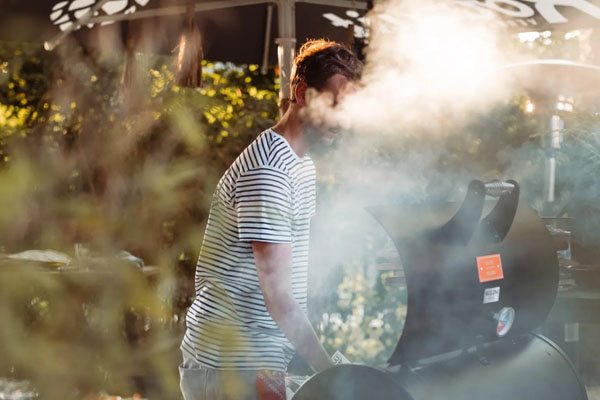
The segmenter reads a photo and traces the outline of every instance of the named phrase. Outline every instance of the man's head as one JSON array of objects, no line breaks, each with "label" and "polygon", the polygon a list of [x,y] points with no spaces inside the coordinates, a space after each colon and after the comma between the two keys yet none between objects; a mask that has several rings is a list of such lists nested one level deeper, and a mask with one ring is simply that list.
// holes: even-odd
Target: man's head
[{"label": "man's head", "polygon": [[[300,49],[292,67],[291,85],[291,101],[300,107],[306,106],[312,98],[311,91],[320,94],[321,100],[325,100],[325,107],[336,107],[339,97],[347,88],[348,82],[357,80],[360,76],[362,69],[362,64],[349,48],[339,43],[322,39],[308,41]],[[327,131],[333,131],[337,129],[326,121],[326,115],[321,115],[318,121],[314,120],[314,115],[311,121],[305,121],[305,126],[311,131],[318,130],[327,137]]]},{"label": "man's head", "polygon": [[329,79],[338,74],[343,76],[349,81],[357,80],[360,76],[362,68],[362,64],[351,50],[343,44],[323,39],[311,40],[302,45],[294,61],[291,77],[291,101],[304,106],[305,100],[306,89],[311,88],[321,91],[327,88]]}]

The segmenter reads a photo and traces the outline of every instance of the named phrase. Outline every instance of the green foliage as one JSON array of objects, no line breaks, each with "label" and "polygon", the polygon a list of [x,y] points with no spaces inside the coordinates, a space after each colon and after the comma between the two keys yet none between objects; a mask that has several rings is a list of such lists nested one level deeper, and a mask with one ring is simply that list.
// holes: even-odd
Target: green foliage
[{"label": "green foliage", "polygon": [[[385,362],[392,352],[401,334],[406,313],[406,286],[397,287],[386,284],[386,279],[392,276],[392,272],[378,273],[375,277],[366,275],[363,268],[356,268],[356,266],[345,266],[344,270],[337,276],[342,278],[334,295],[336,301],[333,307],[322,315],[316,326],[321,326],[321,339],[332,353],[338,349],[353,362],[363,362],[371,365]],[[368,268],[375,268],[372,264]]]},{"label": "green foliage", "polygon": [[[201,223],[216,180],[235,157],[260,131],[274,123],[277,112],[274,72],[262,76],[255,65],[241,67],[203,62],[205,86],[201,91],[174,87],[170,59],[137,55],[137,62],[147,68],[140,78],[143,84],[135,94],[133,104],[124,103],[123,89],[119,84],[119,65],[107,64],[78,48],[62,49],[61,53],[47,53],[40,48],[5,45],[0,53],[2,62],[11,78],[0,90],[0,106],[2,110],[0,151],[5,157],[4,162],[10,164],[12,156],[18,154],[14,163],[25,162],[23,168],[33,175],[32,180],[45,183],[43,190],[61,198],[51,205],[69,204],[69,211],[61,209],[61,221],[70,213],[75,220],[93,219],[113,224],[97,228],[103,232],[81,232],[75,227],[74,238],[63,237],[62,240],[88,241],[93,236],[111,236],[123,244],[118,220],[105,220],[107,212],[93,207],[92,202],[129,204],[135,207],[129,215],[133,220],[146,221],[154,216],[159,218],[142,231],[163,231],[164,235],[157,241],[171,245],[175,239],[177,213],[184,208],[198,217],[196,222]],[[12,249],[12,244],[46,246],[34,226],[23,232],[18,229],[2,242],[8,249]],[[134,249],[145,255],[153,250],[139,242]],[[43,197],[42,188],[35,189],[33,184],[29,190]],[[72,207],[73,198],[79,198],[81,207]],[[157,254],[149,254],[148,259],[156,259]],[[24,213],[31,215],[31,211],[23,208]]]},{"label": "green foliage", "polygon": [[556,153],[557,161],[557,197],[553,212],[557,216],[573,218],[569,229],[573,230],[574,253],[579,261],[583,263],[595,264],[600,254],[597,244],[600,233],[600,207],[598,203],[600,192],[600,116],[596,114],[585,113],[581,112],[573,115],[565,122],[566,128],[564,134],[564,138],[560,151]]},{"label": "green foliage", "polygon": [[[174,87],[171,59],[139,54],[135,57],[137,76],[128,86],[120,83],[122,64],[67,44],[48,54],[39,46],[0,44],[0,153],[0,206],[0,254],[30,249],[54,249],[73,256],[72,265],[57,267],[25,264],[10,267],[4,262],[0,265],[2,301],[0,318],[12,327],[1,332],[0,375],[31,379],[44,398],[79,399],[102,390],[123,394],[143,390],[150,398],[178,398],[177,364],[180,357],[178,349],[185,310],[193,293],[193,273],[215,182],[243,148],[264,128],[273,124],[278,112],[274,71],[262,76],[255,65],[237,66],[204,62],[205,87],[197,90]],[[115,255],[125,248],[157,269],[158,278],[116,261]],[[100,262],[78,259],[74,254],[74,243],[83,243]]]}]

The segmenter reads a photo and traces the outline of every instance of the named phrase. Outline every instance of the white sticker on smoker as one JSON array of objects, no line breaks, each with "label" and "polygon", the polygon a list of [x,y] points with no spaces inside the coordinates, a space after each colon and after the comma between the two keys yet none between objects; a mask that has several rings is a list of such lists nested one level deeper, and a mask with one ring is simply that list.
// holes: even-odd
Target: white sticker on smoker
[{"label": "white sticker on smoker", "polygon": [[490,303],[497,302],[499,301],[500,293],[500,287],[494,287],[490,288],[486,288],[484,291],[483,303],[485,304]]}]

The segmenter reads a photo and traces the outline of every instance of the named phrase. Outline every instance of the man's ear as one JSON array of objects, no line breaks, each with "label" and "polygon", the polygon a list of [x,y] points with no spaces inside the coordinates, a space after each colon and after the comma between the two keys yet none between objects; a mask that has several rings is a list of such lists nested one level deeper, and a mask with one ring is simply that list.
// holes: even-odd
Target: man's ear
[{"label": "man's ear", "polygon": [[294,96],[295,96],[296,102],[300,107],[302,107],[306,105],[306,96],[307,86],[306,82],[302,81],[301,81],[296,84]]}]

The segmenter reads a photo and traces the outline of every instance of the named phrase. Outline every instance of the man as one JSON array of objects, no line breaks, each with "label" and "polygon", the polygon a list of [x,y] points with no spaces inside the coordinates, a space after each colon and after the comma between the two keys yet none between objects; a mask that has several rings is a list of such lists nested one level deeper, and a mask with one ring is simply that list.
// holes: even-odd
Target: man
[{"label": "man", "polygon": [[184,361],[180,369],[181,387],[185,400],[207,399],[228,400],[267,398],[285,398],[284,373],[295,349],[316,372],[329,368],[332,363],[306,316],[309,222],[315,211],[315,174],[313,162],[307,154],[309,147],[332,141],[335,130],[324,121],[317,124],[304,113],[311,98],[326,98],[334,107],[350,81],[358,78],[362,65],[349,49],[337,43],[324,40],[313,40],[304,44],[294,62],[291,86],[292,99],[289,108],[276,125],[264,132],[242,152],[219,181],[214,196],[196,272],[196,298],[186,315],[187,329],[181,346]]}]

